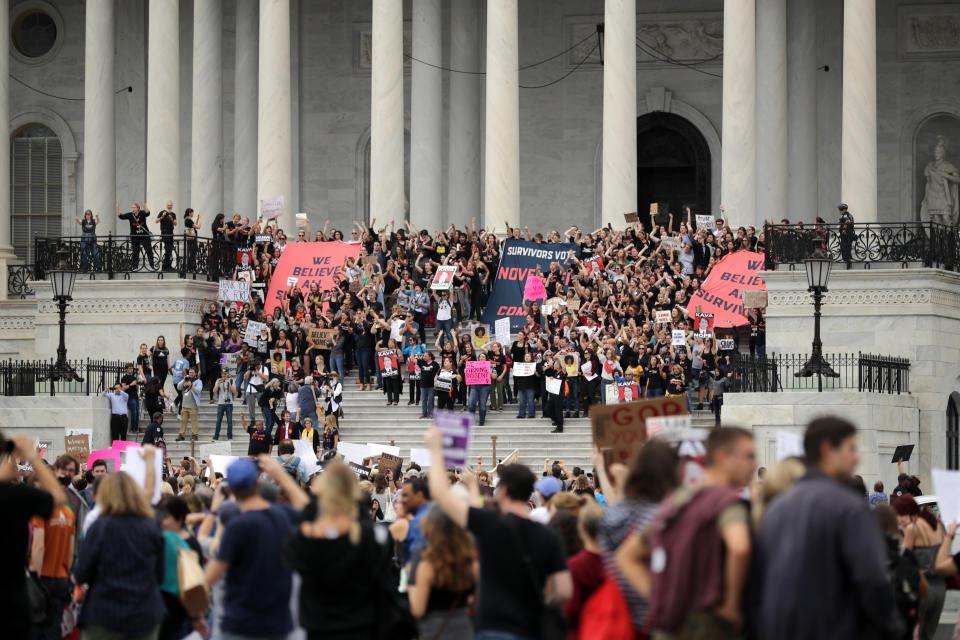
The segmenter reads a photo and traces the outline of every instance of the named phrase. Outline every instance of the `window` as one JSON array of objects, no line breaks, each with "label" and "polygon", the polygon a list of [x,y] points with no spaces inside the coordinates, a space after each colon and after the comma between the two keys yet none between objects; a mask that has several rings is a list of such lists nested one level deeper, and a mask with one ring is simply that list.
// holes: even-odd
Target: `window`
[{"label": "window", "polygon": [[15,49],[26,58],[38,58],[50,52],[57,42],[58,30],[57,25],[53,17],[41,9],[33,8],[23,12],[14,20],[11,36]]},{"label": "window", "polygon": [[946,442],[947,470],[960,470],[960,407],[957,406],[960,401],[960,394],[953,393],[948,400],[948,405],[946,415]]},{"label": "window", "polygon": [[14,136],[11,147],[11,234],[14,251],[18,258],[28,263],[34,262],[34,238],[38,236],[57,237],[61,236],[62,196],[62,155],[60,141],[53,131],[41,124],[31,124],[20,129]]}]

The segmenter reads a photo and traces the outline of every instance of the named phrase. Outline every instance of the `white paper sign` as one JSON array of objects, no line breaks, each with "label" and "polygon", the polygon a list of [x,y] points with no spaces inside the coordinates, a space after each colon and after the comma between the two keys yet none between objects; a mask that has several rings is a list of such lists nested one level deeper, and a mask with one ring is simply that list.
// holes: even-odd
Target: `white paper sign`
[{"label": "white paper sign", "polygon": [[562,381],[558,378],[546,378],[545,383],[545,387],[547,392],[554,395],[559,395],[561,388]]},{"label": "white paper sign", "polygon": [[672,335],[671,342],[671,346],[682,346],[686,344],[685,335],[684,330],[675,329],[677,330],[672,330],[671,335]]},{"label": "white paper sign", "polygon": [[405,325],[404,320],[400,319],[396,319],[391,321],[391,328],[390,337],[395,340],[399,343],[402,339],[402,330]]},{"label": "white paper sign", "polygon": [[232,462],[239,459],[239,456],[213,455],[210,458],[210,462],[214,473],[221,473],[226,479],[227,469]]},{"label": "white paper sign", "polygon": [[423,469],[431,467],[431,459],[430,450],[427,448],[411,448],[410,453],[410,459],[411,463],[415,463]]},{"label": "white paper sign", "polygon": [[695,215],[696,224],[697,228],[712,228],[714,224],[714,220],[713,216],[709,215]]},{"label": "white paper sign", "polygon": [[232,455],[232,449],[229,441],[222,442],[221,441],[203,444],[198,444],[197,451],[200,461],[207,459],[214,455],[219,455],[228,456]]},{"label": "white paper sign", "polygon": [[371,457],[373,455],[369,448],[364,444],[345,442],[338,442],[337,452],[348,462],[354,462],[362,466],[364,459]]},{"label": "white paper sign", "polygon": [[646,426],[648,438],[663,434],[671,433],[675,430],[679,431],[683,431],[691,428],[692,424],[691,415],[670,416],[651,416],[646,418]]},{"label": "white paper sign", "polygon": [[534,375],[536,368],[536,363],[530,362],[531,363],[521,362],[514,362],[512,371],[513,377],[524,377]]},{"label": "white paper sign", "polygon": [[400,448],[395,446],[367,442],[366,445],[369,449],[372,456],[378,456],[384,453],[399,457],[400,455]]},{"label": "white paper sign", "polygon": [[509,347],[511,342],[510,323],[510,318],[508,317],[495,320],[495,340],[505,348]]},{"label": "white paper sign", "polygon": [[951,471],[939,469],[932,469],[932,478],[934,491],[937,496],[939,512],[945,526],[955,523],[960,522],[960,471]]},{"label": "white paper sign", "polygon": [[296,276],[288,276],[286,283],[288,287],[297,285],[298,279]]},{"label": "white paper sign", "polygon": [[804,457],[803,440],[803,434],[783,431],[777,431],[777,462],[791,456]]},{"label": "white paper sign", "polygon": [[[125,466],[123,470],[135,481],[138,486],[145,489],[147,468],[146,462],[141,455],[141,451],[140,447],[134,447],[127,449],[124,453]],[[151,499],[151,503],[155,504],[161,500],[161,485],[163,478],[163,457],[162,452],[154,448],[154,457],[153,461],[154,473],[154,490]]]},{"label": "white paper sign", "polygon": [[321,467],[318,461],[311,442],[303,439],[298,439],[293,441],[294,447],[294,454],[301,459],[305,466],[305,470],[308,477],[312,475]]},{"label": "white paper sign", "polygon": [[284,199],[282,195],[278,197],[274,198],[261,199],[261,217],[266,220],[274,219],[278,217],[283,213],[284,205]]},{"label": "white paper sign", "polygon": [[307,213],[302,212],[296,214],[295,223],[298,228],[308,227],[308,218]]},{"label": "white paper sign", "polygon": [[730,338],[724,338],[718,340],[718,345],[720,350],[725,351],[733,350],[736,348],[734,339]]},{"label": "white paper sign", "polygon": [[655,322],[663,324],[671,323],[671,312],[668,310],[655,310]]},{"label": "white paper sign", "polygon": [[247,302],[250,297],[250,282],[241,280],[220,280],[219,285],[218,300],[229,302],[235,301],[240,302]]},{"label": "white paper sign", "polygon": [[543,317],[549,316],[552,312],[553,308],[552,305],[548,304],[544,304],[542,305],[541,306],[541,313]]}]

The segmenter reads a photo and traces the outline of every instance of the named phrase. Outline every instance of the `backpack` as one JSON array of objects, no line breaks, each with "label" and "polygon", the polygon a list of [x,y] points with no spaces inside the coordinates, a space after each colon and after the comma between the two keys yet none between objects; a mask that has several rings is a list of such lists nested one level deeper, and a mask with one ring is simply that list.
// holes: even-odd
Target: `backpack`
[{"label": "backpack", "polygon": [[298,469],[301,459],[297,456],[291,458],[285,463],[283,465],[284,470],[289,474],[296,480],[298,477]]}]

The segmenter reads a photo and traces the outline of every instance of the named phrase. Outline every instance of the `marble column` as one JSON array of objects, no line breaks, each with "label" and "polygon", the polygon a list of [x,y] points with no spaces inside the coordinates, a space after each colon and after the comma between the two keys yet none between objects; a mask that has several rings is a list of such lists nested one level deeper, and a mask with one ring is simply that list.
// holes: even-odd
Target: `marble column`
[{"label": "marble column", "polygon": [[[411,93],[410,216],[410,220],[422,229],[438,229],[443,226],[442,205],[442,146],[443,138],[442,71],[438,68],[442,62],[442,0],[413,0],[412,11],[412,52]],[[430,66],[415,60],[423,61],[437,66]]]},{"label": "marble column", "polygon": [[192,113],[191,184],[191,206],[207,220],[212,221],[217,214],[223,212],[223,161],[222,88],[222,0],[194,0],[193,41]]},{"label": "marble column", "polygon": [[603,77],[602,216],[602,227],[610,223],[619,229],[625,226],[624,213],[637,211],[637,101],[636,44],[636,0],[606,0],[604,23]]},{"label": "marble column", "polygon": [[[788,130],[787,75],[787,19],[786,0],[761,0],[756,7],[756,121],[755,137],[760,143],[756,148],[756,206],[758,211],[783,210],[787,203],[787,152]],[[801,218],[812,222],[808,215]]]},{"label": "marble column", "polygon": [[791,220],[813,221],[818,212],[817,119],[817,51],[815,46],[816,28],[816,14],[807,3],[792,1],[788,3],[787,23],[789,36],[787,47],[787,89],[789,100],[787,130],[787,156],[788,176],[786,217]]},{"label": "marble column", "polygon": [[116,203],[116,156],[114,70],[114,0],[87,0],[85,14],[84,105],[83,202],[79,216],[88,208],[102,219],[97,231],[102,235],[115,231],[117,219],[115,213]]},{"label": "marble column", "polygon": [[399,0],[372,0],[371,128],[370,169],[370,216],[380,225],[393,221],[401,228],[406,217],[404,146],[403,42],[403,3]]},{"label": "marble column", "polygon": [[258,0],[236,0],[235,85],[233,191],[233,211],[251,219],[255,219],[259,210],[257,200],[258,65]]},{"label": "marble column", "polygon": [[876,0],[844,0],[843,39],[843,87],[841,153],[841,197],[848,205],[857,222],[877,221],[877,163]]},{"label": "marble column", "polygon": [[154,215],[164,208],[167,201],[173,201],[175,210],[181,213],[185,205],[179,200],[180,119],[179,0],[149,0],[148,37],[147,159],[146,182],[146,202]]},{"label": "marble column", "polygon": [[[0,176],[10,176],[10,144],[9,65],[10,29],[8,0],[0,0],[0,122],[4,122],[7,133],[5,139],[7,144],[0,154]],[[10,179],[0,180],[0,300],[7,300],[8,264],[15,259],[11,242],[11,230]]]},{"label": "marble column", "polygon": [[289,237],[296,237],[295,216],[292,194],[292,146],[290,19],[290,0],[260,0],[259,47],[259,63],[257,176],[258,200],[284,196],[284,211],[277,222]]},{"label": "marble column", "polygon": [[519,208],[519,149],[518,0],[487,0],[486,64],[484,212],[483,223],[487,230],[505,232],[504,222],[514,227],[520,225]]},{"label": "marble column", "polygon": [[[482,76],[473,74],[451,73],[449,77],[449,130],[448,139],[447,198],[448,224],[453,223],[459,227],[470,224],[473,219],[481,220],[480,198],[481,172],[481,139]],[[475,0],[450,0],[450,68],[468,71],[481,71],[480,41],[481,21],[480,3]]]},{"label": "marble column", "polygon": [[755,201],[756,159],[755,103],[756,99],[755,0],[725,0],[724,7],[722,106],[721,199],[732,225],[760,225]]}]

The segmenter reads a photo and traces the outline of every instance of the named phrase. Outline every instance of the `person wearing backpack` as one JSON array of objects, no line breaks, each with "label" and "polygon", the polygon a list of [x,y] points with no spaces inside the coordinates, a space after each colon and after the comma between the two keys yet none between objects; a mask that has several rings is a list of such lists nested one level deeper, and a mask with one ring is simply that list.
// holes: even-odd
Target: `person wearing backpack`
[{"label": "person wearing backpack", "polygon": [[302,485],[305,485],[309,479],[307,473],[305,464],[300,457],[295,454],[295,449],[293,440],[289,439],[284,439],[279,442],[277,459],[283,467],[285,471]]}]

